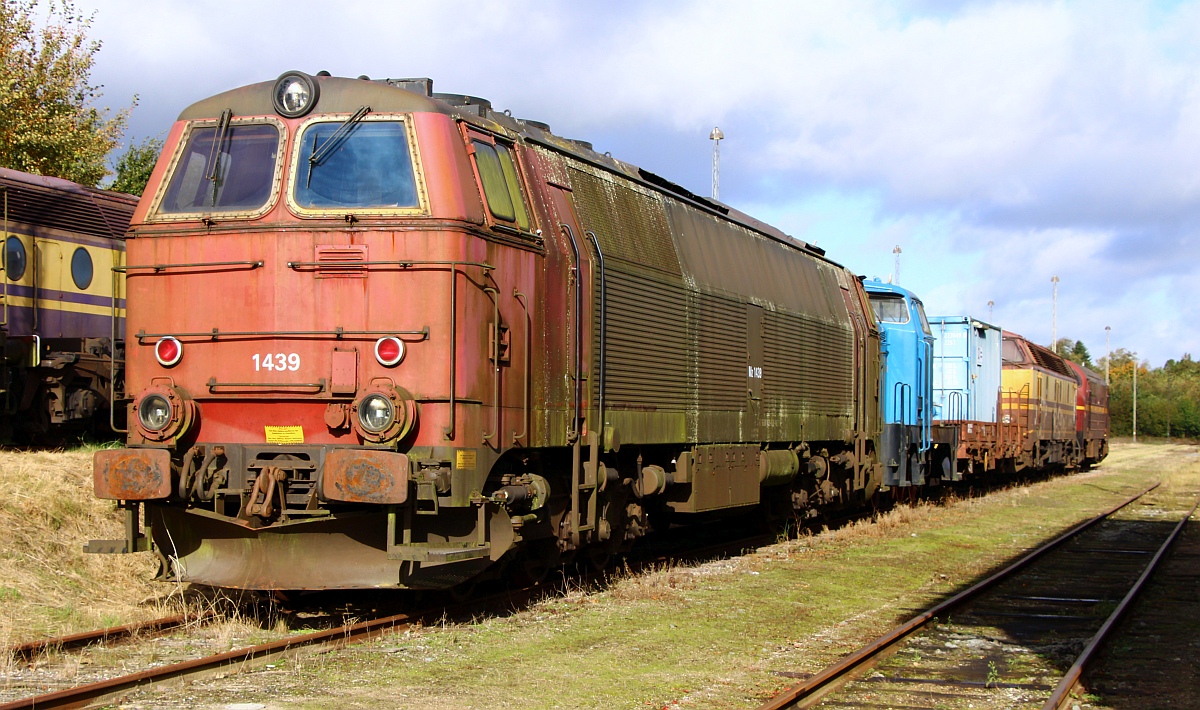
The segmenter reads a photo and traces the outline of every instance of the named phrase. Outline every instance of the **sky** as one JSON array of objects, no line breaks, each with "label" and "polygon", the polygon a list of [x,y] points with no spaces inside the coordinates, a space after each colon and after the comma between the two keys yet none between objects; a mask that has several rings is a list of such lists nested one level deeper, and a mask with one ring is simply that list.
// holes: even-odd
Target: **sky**
[{"label": "sky", "polygon": [[137,96],[126,138],[163,137],[180,110],[203,97],[296,69],[344,76],[433,77],[436,91],[482,96],[516,116],[548,122],[556,134],[579,139],[704,195],[711,194],[712,127],[721,127],[720,199],[828,252],[828,257],[869,278],[893,279],[920,295],[930,315],[967,313],[1049,345],[1054,327],[1053,277],[1057,275],[1057,336],[1083,340],[1095,359],[1106,354],[1106,326],[1111,327],[1111,347],[1128,349],[1155,366],[1189,352],[1200,359],[1200,301],[1193,286],[1200,275],[1200,47],[1200,2],[987,2],[940,0],[721,1],[703,0],[524,0],[481,2],[354,0],[327,1],[77,0],[77,9],[94,14],[90,36],[103,42],[92,76],[103,88],[102,106],[125,107]]}]

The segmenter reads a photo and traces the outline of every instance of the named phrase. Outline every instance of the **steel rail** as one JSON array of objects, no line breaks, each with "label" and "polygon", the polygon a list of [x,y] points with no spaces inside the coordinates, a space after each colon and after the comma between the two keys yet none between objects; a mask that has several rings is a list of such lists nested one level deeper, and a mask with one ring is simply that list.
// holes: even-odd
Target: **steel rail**
[{"label": "steel rail", "polygon": [[9,646],[5,651],[10,657],[28,660],[52,649],[64,650],[78,648],[128,637],[145,631],[162,632],[190,624],[210,621],[217,617],[214,612],[209,611],[198,614],[180,614],[147,621],[66,635]]},{"label": "steel rail", "polygon": [[[524,588],[489,596],[452,607],[440,607],[407,614],[400,614],[292,637],[183,662],[0,704],[0,710],[11,710],[31,708],[63,708],[84,707],[99,700],[167,680],[194,675],[219,668],[261,662],[291,650],[314,645],[346,645],[407,628],[415,623],[440,619],[445,616],[458,617],[491,605],[518,608],[556,593],[553,587],[535,584]],[[774,542],[773,536],[756,536],[722,542],[672,555],[657,554],[630,564],[632,570],[652,569],[670,559],[704,558],[716,555],[731,554]]]},{"label": "steel rail", "polygon": [[758,710],[781,710],[826,689],[834,682],[917,630],[943,612],[967,600],[1013,574],[1080,533],[1134,502],[1159,486],[1161,480],[1112,508],[1092,518],[1077,525],[1053,540],[1034,550],[1014,563],[888,632],[857,651],[800,684],[787,689],[774,698],[760,706]]},{"label": "steel rail", "polygon": [[1084,668],[1111,629],[1118,623],[1130,605],[1139,594],[1159,562],[1175,541],[1182,530],[1200,505],[1199,500],[1177,525],[1142,572],[1137,581],[1085,647],[1044,705],[1042,710],[1058,710],[1069,698],[1069,694],[1081,677]]},{"label": "steel rail", "polygon": [[270,642],[164,666],[0,704],[0,710],[13,710],[29,708],[68,708],[83,707],[97,700],[151,684],[227,666],[239,665],[279,655],[290,650],[317,644],[343,645],[372,638],[388,631],[403,629],[423,620],[437,617],[444,609],[413,614],[398,614],[334,628],[285,638]]}]

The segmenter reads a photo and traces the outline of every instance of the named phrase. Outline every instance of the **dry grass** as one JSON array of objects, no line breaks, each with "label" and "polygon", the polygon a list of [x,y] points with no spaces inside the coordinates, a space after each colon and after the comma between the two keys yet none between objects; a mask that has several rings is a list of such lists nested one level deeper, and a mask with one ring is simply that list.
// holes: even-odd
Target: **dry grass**
[{"label": "dry grass", "polygon": [[85,554],[82,550],[88,539],[114,539],[123,537],[123,517],[111,501],[99,501],[92,496],[91,451],[79,450],[63,452],[22,452],[0,451],[0,592],[0,646],[51,636],[154,618],[178,609],[177,589],[150,581],[158,565],[149,553],[124,556]]}]

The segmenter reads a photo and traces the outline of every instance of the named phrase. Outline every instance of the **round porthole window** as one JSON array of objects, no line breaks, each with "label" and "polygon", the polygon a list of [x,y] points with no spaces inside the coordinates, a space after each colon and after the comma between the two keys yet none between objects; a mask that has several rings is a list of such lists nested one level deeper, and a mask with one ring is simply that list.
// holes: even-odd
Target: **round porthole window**
[{"label": "round porthole window", "polygon": [[82,247],[78,247],[73,254],[71,262],[71,271],[73,280],[76,286],[82,290],[86,290],[90,285],[93,279],[93,263],[90,255],[86,248]]},{"label": "round porthole window", "polygon": [[27,257],[25,248],[20,239],[14,236],[9,236],[5,243],[4,266],[9,281],[19,281],[24,275],[26,269]]}]

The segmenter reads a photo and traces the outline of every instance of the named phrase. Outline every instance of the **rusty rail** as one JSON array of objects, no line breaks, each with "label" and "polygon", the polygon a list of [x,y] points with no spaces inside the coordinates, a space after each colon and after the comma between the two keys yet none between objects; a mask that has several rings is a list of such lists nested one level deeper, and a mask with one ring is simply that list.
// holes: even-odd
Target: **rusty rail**
[{"label": "rusty rail", "polygon": [[1132,602],[1139,594],[1159,562],[1172,545],[1182,530],[1200,505],[1199,500],[1177,525],[1142,572],[1137,581],[1085,647],[1044,705],[1042,710],[1059,710],[1070,698],[1069,694],[1081,677],[1084,668],[1107,635],[1125,613]]},{"label": "rusty rail", "polygon": [[11,657],[28,660],[53,649],[68,650],[129,637],[142,632],[153,632],[158,633],[195,623],[205,623],[216,618],[215,612],[209,611],[190,615],[185,614],[169,616],[153,620],[67,635],[10,646],[5,652]]},{"label": "rusty rail", "polygon": [[1157,482],[1111,509],[1077,525],[1053,540],[1027,554],[1018,561],[897,627],[850,655],[800,684],[787,689],[760,707],[759,710],[779,710],[796,705],[802,700],[816,696],[818,692],[830,690],[833,683],[913,633],[945,611],[993,586],[1072,538],[1137,500],[1159,486],[1162,482]]}]

